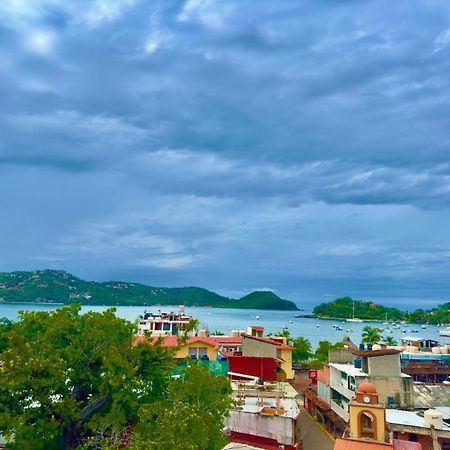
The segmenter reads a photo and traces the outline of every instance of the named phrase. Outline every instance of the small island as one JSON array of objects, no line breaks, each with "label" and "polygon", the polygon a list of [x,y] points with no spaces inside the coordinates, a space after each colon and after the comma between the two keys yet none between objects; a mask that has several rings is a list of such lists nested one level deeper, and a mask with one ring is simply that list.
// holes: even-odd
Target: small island
[{"label": "small island", "polygon": [[403,311],[397,308],[388,307],[369,301],[359,300],[355,300],[348,296],[341,297],[327,303],[323,303],[317,306],[313,310],[314,317],[326,319],[329,318],[346,320],[355,318],[373,321],[387,321],[391,322],[404,321],[411,323],[428,323],[433,324],[450,323],[450,303],[445,303],[429,310],[419,309],[411,312]]},{"label": "small island", "polygon": [[118,281],[100,282],[83,280],[63,270],[39,270],[33,271],[0,272],[0,302],[9,303],[36,303],[65,304],[80,303],[84,305],[133,306],[168,305],[204,306],[228,308],[278,310],[298,310],[297,306],[291,301],[280,298],[275,293],[268,291],[259,291],[253,292],[239,299],[228,298],[203,288],[194,287],[169,288],[148,286],[143,284]]}]

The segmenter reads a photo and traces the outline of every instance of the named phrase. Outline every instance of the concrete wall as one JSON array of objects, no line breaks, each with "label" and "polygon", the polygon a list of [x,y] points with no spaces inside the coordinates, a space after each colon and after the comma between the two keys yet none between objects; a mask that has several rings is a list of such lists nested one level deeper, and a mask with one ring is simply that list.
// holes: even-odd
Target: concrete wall
[{"label": "concrete wall", "polygon": [[344,364],[349,363],[353,364],[354,360],[356,357],[352,354],[350,350],[346,349],[337,349],[335,350],[330,350],[328,355],[329,357],[329,362],[332,363],[340,363]]},{"label": "concrete wall", "polygon": [[318,381],[320,381],[324,384],[330,384],[330,369],[328,365],[324,365],[322,369],[317,371],[317,377]]},{"label": "concrete wall", "polygon": [[251,434],[257,436],[261,436],[277,440],[279,443],[292,445],[295,444],[295,435],[296,433],[295,420],[287,417],[258,414],[235,410],[232,410],[230,416],[226,420],[226,426],[234,431]]},{"label": "concrete wall", "polygon": [[[269,357],[276,358],[276,345],[254,339],[244,336],[243,335],[242,352],[242,356],[248,356]],[[292,367],[292,361],[291,364]]]},{"label": "concrete wall", "polygon": [[387,405],[388,403],[388,397],[394,397],[396,404],[402,407],[408,407],[413,405],[413,384],[411,378],[401,377],[370,377],[368,380],[376,386],[380,403]]},{"label": "concrete wall", "polygon": [[386,355],[368,358],[368,372],[369,376],[396,377],[401,377],[401,372],[400,357],[397,353],[393,355]]},{"label": "concrete wall", "polygon": [[317,392],[319,397],[329,403],[330,403],[330,397],[331,397],[330,393],[330,389],[329,385],[325,384],[319,380],[318,379],[317,386]]},{"label": "concrete wall", "polygon": [[[419,435],[416,434],[417,440],[417,442],[421,444],[422,448],[422,450],[433,450],[433,446],[431,436]],[[396,439],[408,441],[410,440],[410,433],[406,432],[395,432],[394,434],[394,438]]]}]

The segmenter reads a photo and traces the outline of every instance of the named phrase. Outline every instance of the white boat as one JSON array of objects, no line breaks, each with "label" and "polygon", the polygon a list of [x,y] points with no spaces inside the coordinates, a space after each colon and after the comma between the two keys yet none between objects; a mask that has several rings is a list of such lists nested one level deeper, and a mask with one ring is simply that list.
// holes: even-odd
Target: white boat
[{"label": "white boat", "polygon": [[346,319],[346,322],[350,322],[361,323],[363,322],[363,320],[358,318],[355,318],[354,305],[354,301],[353,304],[353,311],[352,318]]}]

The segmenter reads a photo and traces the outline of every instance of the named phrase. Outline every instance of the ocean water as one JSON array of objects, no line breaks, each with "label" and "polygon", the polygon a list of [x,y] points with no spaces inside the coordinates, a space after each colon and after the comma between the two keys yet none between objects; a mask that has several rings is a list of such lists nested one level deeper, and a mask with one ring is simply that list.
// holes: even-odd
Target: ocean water
[{"label": "ocean water", "polygon": [[[202,328],[208,328],[210,332],[219,331],[228,334],[233,330],[246,330],[249,325],[259,325],[265,328],[266,333],[274,333],[287,327],[293,337],[302,336],[310,340],[314,349],[320,340],[328,340],[332,342],[341,341],[344,335],[348,335],[357,345],[361,340],[361,332],[363,327],[367,325],[375,326],[385,330],[390,326],[375,322],[353,323],[334,320],[324,320],[301,318],[294,317],[299,314],[307,314],[309,311],[281,311],[251,310],[199,307],[186,307],[186,312],[199,320]],[[420,337],[438,340],[444,343],[444,338],[439,338],[439,328],[431,325],[426,329],[422,329],[421,325],[407,324],[405,333],[400,330],[396,330],[392,333],[382,332],[383,336],[387,335],[392,336],[399,342],[400,338],[406,336]],[[18,304],[0,304],[0,317],[5,317],[11,320],[16,320],[20,310],[30,311],[35,310],[52,310],[58,306],[52,305]],[[150,312],[158,312],[159,307],[117,306],[115,315],[134,322],[146,310]],[[108,308],[103,306],[85,306],[82,310],[102,311]],[[177,312],[177,307],[161,307],[163,311],[168,312],[172,310]],[[342,331],[336,330],[332,324],[342,327]],[[410,334],[413,329],[418,330],[418,333]]]}]

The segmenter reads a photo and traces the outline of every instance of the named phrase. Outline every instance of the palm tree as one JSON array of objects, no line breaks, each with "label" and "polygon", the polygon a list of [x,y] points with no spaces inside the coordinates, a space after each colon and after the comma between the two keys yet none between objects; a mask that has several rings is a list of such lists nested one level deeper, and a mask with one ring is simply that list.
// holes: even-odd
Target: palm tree
[{"label": "palm tree", "polygon": [[362,341],[363,343],[374,344],[378,343],[382,338],[380,331],[378,328],[369,326],[365,326],[362,331]]},{"label": "palm tree", "polygon": [[286,328],[285,328],[281,331],[279,331],[275,333],[275,336],[279,337],[283,337],[289,340],[291,336],[289,330]]},{"label": "palm tree", "polygon": [[391,346],[396,346],[397,344],[397,342],[393,336],[385,336],[383,339],[386,345]]},{"label": "palm tree", "polygon": [[293,338],[292,342],[294,349],[292,353],[292,358],[294,362],[301,362],[310,359],[313,354],[311,344],[309,340],[303,337],[298,337],[294,339]]}]

